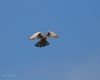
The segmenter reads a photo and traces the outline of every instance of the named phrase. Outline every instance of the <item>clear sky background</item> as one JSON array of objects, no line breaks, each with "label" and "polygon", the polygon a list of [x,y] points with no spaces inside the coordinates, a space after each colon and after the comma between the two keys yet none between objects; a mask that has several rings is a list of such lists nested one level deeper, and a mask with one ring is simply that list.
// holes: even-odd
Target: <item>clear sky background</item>
[{"label": "clear sky background", "polygon": [[[0,0],[0,80],[100,80],[100,0]],[[37,40],[33,41],[29,41],[28,38],[30,35],[38,31],[42,31],[43,33],[47,33],[48,30],[53,31],[60,35],[59,39],[47,39],[50,43],[50,45],[46,47],[42,48],[38,48],[33,45],[37,42]]]}]

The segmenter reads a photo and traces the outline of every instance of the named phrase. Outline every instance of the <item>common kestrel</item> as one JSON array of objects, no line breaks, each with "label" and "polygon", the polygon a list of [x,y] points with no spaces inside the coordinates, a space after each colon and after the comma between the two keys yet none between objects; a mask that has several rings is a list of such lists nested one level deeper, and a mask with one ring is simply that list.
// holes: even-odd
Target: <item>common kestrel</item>
[{"label": "common kestrel", "polygon": [[47,34],[43,35],[42,32],[37,32],[30,36],[29,39],[29,40],[40,39],[35,45],[37,47],[42,47],[46,46],[50,44],[46,39],[49,37],[54,38],[58,38],[58,35],[54,32],[49,31]]}]

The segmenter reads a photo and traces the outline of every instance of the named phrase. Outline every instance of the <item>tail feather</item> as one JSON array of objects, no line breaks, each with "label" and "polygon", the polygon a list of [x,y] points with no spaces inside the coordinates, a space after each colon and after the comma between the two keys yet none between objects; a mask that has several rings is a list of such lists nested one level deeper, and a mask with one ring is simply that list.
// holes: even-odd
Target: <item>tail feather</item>
[{"label": "tail feather", "polygon": [[41,40],[34,45],[37,47],[42,47],[46,46],[50,44],[47,40],[43,39],[45,40]]}]

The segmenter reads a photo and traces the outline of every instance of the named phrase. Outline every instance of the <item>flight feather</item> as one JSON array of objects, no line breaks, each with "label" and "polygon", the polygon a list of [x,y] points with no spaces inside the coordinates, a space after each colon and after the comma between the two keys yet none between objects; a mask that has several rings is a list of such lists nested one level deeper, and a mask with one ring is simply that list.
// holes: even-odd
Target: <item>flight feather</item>
[{"label": "flight feather", "polygon": [[37,32],[35,33],[28,38],[31,40],[33,40],[37,38],[39,39],[44,36],[42,34],[41,32]]}]

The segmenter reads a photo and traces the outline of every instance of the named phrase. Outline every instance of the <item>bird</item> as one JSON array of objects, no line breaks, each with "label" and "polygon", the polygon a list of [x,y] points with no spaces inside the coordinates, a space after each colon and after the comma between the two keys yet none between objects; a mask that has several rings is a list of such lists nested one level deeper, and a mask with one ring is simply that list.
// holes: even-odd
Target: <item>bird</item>
[{"label": "bird", "polygon": [[35,44],[36,47],[41,47],[39,48],[46,46],[48,46],[50,43],[47,41],[48,37],[54,38],[58,38],[59,36],[54,32],[48,31],[46,35],[45,33],[44,36],[42,32],[37,32],[33,34],[29,37],[29,40],[33,40],[38,39],[40,40],[36,43]]}]

